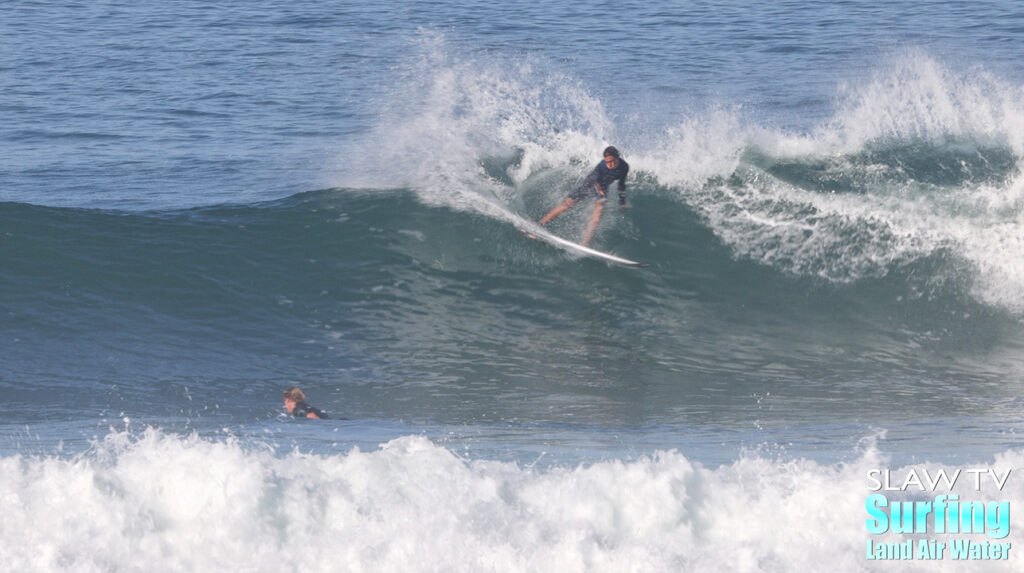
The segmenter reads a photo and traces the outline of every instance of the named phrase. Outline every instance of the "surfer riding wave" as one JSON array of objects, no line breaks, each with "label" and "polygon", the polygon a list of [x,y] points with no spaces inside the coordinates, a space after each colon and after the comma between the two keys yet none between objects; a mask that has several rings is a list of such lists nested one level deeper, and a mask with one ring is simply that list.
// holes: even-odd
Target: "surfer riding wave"
[{"label": "surfer riding wave", "polygon": [[596,197],[597,201],[581,245],[588,246],[601,219],[609,187],[613,182],[618,181],[619,207],[627,208],[625,197],[626,187],[626,180],[629,170],[629,164],[620,157],[620,152],[613,146],[608,146],[603,153],[603,159],[586,178],[581,185],[560,204],[550,211],[539,221],[540,225],[545,225],[568,210],[580,200],[589,197]]}]

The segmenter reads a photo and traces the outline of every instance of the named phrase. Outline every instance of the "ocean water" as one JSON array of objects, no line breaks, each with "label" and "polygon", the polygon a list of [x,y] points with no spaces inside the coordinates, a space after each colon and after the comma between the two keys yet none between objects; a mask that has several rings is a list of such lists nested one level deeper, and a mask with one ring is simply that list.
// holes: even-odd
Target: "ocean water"
[{"label": "ocean water", "polygon": [[[201,2],[10,2],[0,16],[0,520],[0,569],[7,571],[787,571],[800,570],[1021,571],[1024,557],[956,559],[953,554],[895,562],[872,558],[872,543],[1018,543],[1023,527],[1008,517],[1024,502],[1024,397],[1024,13],[1012,3],[927,1],[607,3],[285,2],[262,0],[239,5]],[[569,194],[610,143],[631,163],[627,210],[607,209],[592,246],[648,264],[636,270],[580,258],[517,233]],[[892,477],[891,499],[931,503],[937,493],[1011,507],[1007,520],[951,535],[935,529],[872,534],[868,502],[881,471]],[[299,384],[330,420],[296,420],[283,415],[281,391]],[[551,224],[552,232],[578,240],[591,214],[584,204]],[[927,488],[912,478],[959,470],[963,479],[948,488]]]}]

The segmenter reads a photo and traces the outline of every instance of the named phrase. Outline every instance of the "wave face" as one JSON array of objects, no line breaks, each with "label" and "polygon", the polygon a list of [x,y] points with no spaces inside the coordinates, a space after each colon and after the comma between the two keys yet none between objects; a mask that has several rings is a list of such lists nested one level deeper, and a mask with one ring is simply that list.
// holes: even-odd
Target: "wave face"
[{"label": "wave face", "polygon": [[[354,415],[410,416],[445,421],[565,419],[566,409],[587,423],[671,422],[681,416],[704,423],[739,424],[749,421],[747,409],[720,408],[769,392],[793,417],[843,415],[829,409],[801,413],[824,396],[846,413],[861,407],[897,417],[907,403],[890,399],[894,391],[908,395],[921,416],[946,414],[950,404],[934,396],[934,385],[968,393],[1021,371],[1012,350],[1022,339],[1013,280],[997,262],[1012,253],[995,248],[977,252],[950,237],[960,231],[967,244],[990,234],[985,224],[972,236],[972,220],[999,216],[984,209],[973,215],[958,207],[957,189],[1004,179],[1013,169],[1008,149],[914,144],[869,148],[832,158],[768,156],[763,149],[745,149],[732,174],[693,187],[669,185],[643,173],[629,191],[634,209],[607,214],[594,246],[650,264],[645,270],[624,269],[578,258],[518,235],[514,224],[545,210],[574,179],[553,169],[541,170],[503,192],[511,201],[488,195],[466,209],[422,202],[423,189],[326,189],[262,203],[147,212],[124,212],[3,204],[5,279],[0,293],[13,344],[11,377],[45,381],[41,386],[14,390],[14,417],[52,384],[69,392],[49,414],[59,418],[86,402],[110,412],[126,407],[154,415],[195,414],[193,381],[211,379],[226,399],[221,407],[240,416],[290,380],[333,388],[328,405]],[[905,188],[936,187],[927,191],[882,194],[872,187],[880,173],[955,164],[957,184],[913,182]],[[578,235],[590,212],[583,206],[552,225],[562,235]],[[1011,396],[996,388],[994,397],[961,400],[954,408],[970,415]],[[501,169],[514,172],[522,161],[510,158]],[[964,184],[970,157],[979,164]]]},{"label": "wave face", "polygon": [[[957,74],[923,54],[906,53],[844,93],[833,117],[801,135],[757,125],[740,110],[711,109],[652,135],[621,132],[596,96],[544,67],[453,56],[441,39],[427,36],[421,54],[430,65],[411,67],[377,124],[337,159],[347,185],[248,203],[130,211],[4,203],[2,310],[11,320],[11,379],[34,382],[13,387],[10,415],[19,420],[52,388],[65,395],[44,417],[138,414],[195,419],[212,406],[195,391],[216,395],[216,414],[244,420],[266,415],[267,396],[294,382],[321,392],[321,404],[349,415],[465,423],[505,420],[547,423],[572,418],[588,425],[686,423],[721,427],[833,420],[855,422],[868,410],[879,424],[906,416],[993,415],[1016,398],[1004,381],[1022,373],[1024,192],[1019,165],[1024,149],[1011,87],[986,74]],[[561,200],[587,172],[607,141],[618,143],[633,167],[628,210],[606,213],[593,246],[650,264],[639,272],[578,259],[515,232]],[[579,238],[590,214],[584,204],[551,225],[553,232]]]},{"label": "wave face", "polygon": [[[1019,246],[1024,228],[1020,159],[1024,146],[1014,117],[1013,88],[986,74],[957,74],[922,54],[905,54],[845,92],[834,117],[800,134],[761,126],[736,109],[708,109],[646,138],[622,132],[597,97],[544,67],[493,65],[492,59],[459,59],[429,37],[423,52],[435,73],[409,72],[402,85],[419,95],[411,103],[404,88],[385,101],[379,123],[336,159],[346,184],[264,201],[134,211],[2,202],[4,280],[0,285],[0,309],[9,320],[5,415],[12,423],[128,417],[209,429],[272,418],[281,387],[299,383],[328,411],[355,419],[416,420],[431,424],[581,424],[586,427],[685,427],[719,434],[730,429],[781,429],[805,424],[844,443],[872,427],[947,419],[996,428],[1015,412],[1022,364],[1024,283]],[[628,211],[607,211],[593,246],[651,265],[634,271],[579,258],[520,236],[515,229],[537,219],[573,189],[608,141],[618,143],[633,167]],[[551,224],[554,233],[579,238],[590,214],[584,204]],[[1012,436],[991,430],[988,449],[1012,445]],[[938,447],[925,433],[909,432],[926,448]]]}]

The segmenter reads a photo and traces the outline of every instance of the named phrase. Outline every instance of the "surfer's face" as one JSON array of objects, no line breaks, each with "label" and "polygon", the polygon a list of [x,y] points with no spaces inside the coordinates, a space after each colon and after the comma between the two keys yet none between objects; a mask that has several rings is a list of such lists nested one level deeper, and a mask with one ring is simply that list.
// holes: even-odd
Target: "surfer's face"
[{"label": "surfer's face", "polygon": [[604,161],[606,165],[609,169],[614,169],[617,165],[617,159],[613,156],[605,156]]},{"label": "surfer's face", "polygon": [[285,397],[284,402],[284,403],[286,410],[288,413],[292,413],[294,410],[296,406],[296,402],[293,400],[286,398]]}]

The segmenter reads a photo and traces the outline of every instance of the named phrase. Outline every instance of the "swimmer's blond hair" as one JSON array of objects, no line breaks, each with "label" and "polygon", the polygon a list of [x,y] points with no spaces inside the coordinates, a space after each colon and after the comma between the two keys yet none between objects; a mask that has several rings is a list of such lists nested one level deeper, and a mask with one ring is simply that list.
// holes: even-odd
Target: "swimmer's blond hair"
[{"label": "swimmer's blond hair", "polygon": [[284,391],[284,398],[291,400],[297,403],[304,402],[306,397],[303,391],[297,386],[293,386]]}]

